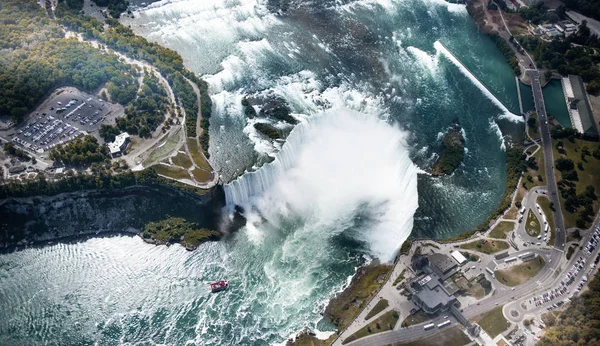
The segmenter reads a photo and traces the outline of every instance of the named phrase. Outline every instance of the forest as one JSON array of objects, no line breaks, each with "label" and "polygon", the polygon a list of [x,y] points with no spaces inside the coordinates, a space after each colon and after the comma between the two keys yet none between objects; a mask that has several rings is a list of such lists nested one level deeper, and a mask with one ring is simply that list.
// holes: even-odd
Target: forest
[{"label": "forest", "polygon": [[[165,89],[161,86],[158,78],[152,73],[145,72],[144,80],[141,89],[137,94],[137,97],[130,102],[125,109],[125,117],[116,118],[116,127],[119,131],[110,130],[110,136],[114,141],[114,136],[120,132],[127,132],[132,135],[138,135],[145,138],[150,137],[152,133],[163,121],[168,108],[169,102]],[[106,126],[100,128],[104,133],[108,130]]]},{"label": "forest", "polygon": [[574,10],[587,16],[600,20],[600,0],[564,0],[564,3],[567,8]]},{"label": "forest", "polygon": [[88,135],[81,138],[77,138],[61,146],[57,146],[50,151],[50,156],[52,160],[61,162],[68,165],[79,166],[86,166],[96,162],[101,162],[108,159],[108,150],[106,146],[100,146],[97,139],[90,135]]},{"label": "forest", "polygon": [[142,230],[141,235],[144,239],[153,239],[151,241],[159,244],[166,243],[173,243],[180,242],[186,249],[191,250],[195,249],[202,243],[209,241],[219,240],[223,234],[219,232],[211,229],[201,228],[195,223],[189,222],[182,218],[176,217],[170,217],[160,221],[148,223]]},{"label": "forest", "polygon": [[63,6],[58,8],[56,12],[57,20],[63,25],[75,31],[81,32],[85,37],[99,41],[108,47],[136,59],[147,61],[158,69],[176,91],[177,97],[183,103],[186,110],[188,135],[197,136],[195,124],[198,106],[192,89],[181,83],[184,77],[197,85],[200,91],[200,110],[202,117],[200,124],[203,131],[199,136],[201,147],[208,158],[210,116],[212,112],[212,101],[208,93],[208,84],[183,66],[183,60],[178,53],[153,42],[149,42],[145,38],[135,35],[132,30],[120,24],[117,20],[107,19],[108,28],[104,28],[102,24],[94,18],[84,16],[80,14],[76,7]]},{"label": "forest", "polygon": [[546,333],[543,338],[538,341],[537,346],[596,345],[600,344],[600,277],[596,276],[588,283],[589,291],[585,292],[578,297],[573,298],[568,308],[559,315],[559,320],[555,325],[548,328]]},{"label": "forest", "polygon": [[[594,46],[600,47],[600,42],[595,35],[591,35],[589,30],[586,25],[581,25],[578,33],[563,39],[555,39],[550,42],[546,42],[537,37],[521,36],[517,38],[526,50],[533,53],[534,59],[538,67],[542,67],[555,70],[562,75],[566,75],[571,74],[580,75],[585,82],[589,83],[587,92],[596,93],[600,90],[600,69],[597,65],[600,61],[600,56],[595,54]],[[572,46],[573,43],[591,45],[589,46]]]},{"label": "forest", "polygon": [[158,176],[153,168],[151,167],[144,170],[135,172],[128,170],[118,174],[112,174],[110,170],[102,170],[93,174],[88,174],[85,172],[78,173],[72,170],[68,170],[60,177],[56,177],[55,181],[49,181],[41,174],[35,179],[24,183],[11,180],[5,184],[0,184],[0,199],[12,197],[24,197],[45,195],[50,196],[63,193],[87,190],[108,190],[121,189],[125,187],[139,185],[153,186],[157,185],[174,187],[179,190],[192,192],[193,193],[204,194],[206,191],[165,178]]},{"label": "forest", "polygon": [[[4,0],[0,8],[0,48],[0,83],[4,86],[0,91],[0,114],[12,116],[18,123],[41,100],[57,87],[68,85],[92,93],[105,84],[113,101],[126,105],[133,102],[127,109],[125,120],[119,120],[117,128],[146,138],[160,124],[159,113],[164,110],[163,94],[150,96],[150,91],[157,92],[152,76],[137,96],[137,70],[119,61],[114,54],[105,54],[85,43],[79,42],[73,38],[66,38],[61,25],[83,34],[84,38],[97,40],[108,48],[118,51],[134,58],[147,61],[158,69],[177,90],[177,97],[184,105],[189,116],[188,127],[190,135],[197,136],[195,124],[198,111],[196,95],[188,84],[181,83],[184,77],[197,84],[201,94],[202,131],[200,141],[204,152],[208,156],[210,118],[212,106],[206,83],[184,67],[182,57],[174,51],[135,35],[131,30],[113,19],[107,19],[107,27],[97,20],[81,14],[83,0],[68,0],[59,4],[55,12],[56,21],[33,0]],[[104,127],[104,135],[111,139],[116,131]],[[142,100],[135,100],[136,96]]]},{"label": "forest", "polygon": [[[115,88],[123,90],[133,87],[137,90],[137,85],[132,77],[136,72],[130,66],[120,62],[116,56],[103,53],[87,44],[65,38],[60,28],[49,20],[45,11],[33,1],[5,0],[0,9],[0,20],[3,24],[0,28],[0,46],[4,48],[0,53],[0,92],[0,114],[11,115],[17,122],[46,95],[57,87],[67,85],[76,87],[90,93],[109,81]],[[123,95],[122,101],[127,101],[129,95]]]}]

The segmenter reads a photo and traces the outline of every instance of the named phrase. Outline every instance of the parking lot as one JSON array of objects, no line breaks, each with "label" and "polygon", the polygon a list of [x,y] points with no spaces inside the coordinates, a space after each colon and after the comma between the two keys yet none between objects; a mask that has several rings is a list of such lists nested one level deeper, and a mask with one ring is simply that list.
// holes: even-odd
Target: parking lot
[{"label": "parking lot", "polygon": [[91,134],[100,139],[99,134],[99,128],[102,123],[114,123],[114,117],[122,112],[121,106],[108,103],[96,97],[79,91],[73,88],[61,88],[28,117],[23,123],[16,128],[14,142],[30,150],[42,153],[51,149],[57,145],[63,144],[85,134]]}]

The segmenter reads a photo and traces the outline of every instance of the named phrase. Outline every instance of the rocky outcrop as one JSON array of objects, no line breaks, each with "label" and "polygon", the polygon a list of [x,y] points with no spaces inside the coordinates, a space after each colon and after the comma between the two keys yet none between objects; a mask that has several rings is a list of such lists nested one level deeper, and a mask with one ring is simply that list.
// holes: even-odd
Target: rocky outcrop
[{"label": "rocky outcrop", "polygon": [[435,176],[448,175],[453,173],[457,169],[464,159],[465,140],[462,131],[462,129],[458,123],[454,123],[448,130],[443,139],[441,154],[438,160],[432,169],[431,174]]}]

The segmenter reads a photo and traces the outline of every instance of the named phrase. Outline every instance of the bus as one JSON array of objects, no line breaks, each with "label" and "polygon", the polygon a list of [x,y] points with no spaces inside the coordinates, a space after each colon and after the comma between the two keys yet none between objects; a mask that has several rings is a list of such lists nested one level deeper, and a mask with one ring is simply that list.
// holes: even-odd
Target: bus
[{"label": "bus", "polygon": [[512,257],[511,258],[505,259],[505,263],[508,263],[516,260],[518,258]]},{"label": "bus", "polygon": [[494,271],[489,268],[486,267],[486,272],[487,270],[489,274],[494,278],[495,278],[495,276]]},{"label": "bus", "polygon": [[433,328],[436,326],[432,323],[428,324],[424,326],[424,330],[428,330]]},{"label": "bus", "polygon": [[450,324],[451,323],[450,320],[447,320],[437,325],[438,328],[442,328]]}]

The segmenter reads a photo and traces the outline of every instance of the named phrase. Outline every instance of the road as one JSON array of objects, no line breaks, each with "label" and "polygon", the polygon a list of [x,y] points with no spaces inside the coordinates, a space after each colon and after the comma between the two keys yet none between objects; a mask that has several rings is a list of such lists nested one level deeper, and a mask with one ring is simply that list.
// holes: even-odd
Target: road
[{"label": "road", "polygon": [[544,162],[548,195],[555,208],[554,217],[556,232],[556,241],[554,247],[563,251],[566,237],[566,234],[560,201],[557,189],[556,180],[554,173],[554,161],[553,157],[552,144],[548,122],[540,80],[540,72],[537,70],[526,70],[531,78],[531,83],[536,111],[538,115],[539,124],[541,132],[542,146],[544,153]]},{"label": "road", "polygon": [[572,11],[566,11],[565,14],[579,24],[581,24],[584,20],[587,21],[587,26],[590,30],[592,34],[595,34],[600,36],[600,22],[592,18],[587,17],[579,13]]},{"label": "road", "polygon": [[[559,283],[564,270],[571,263],[566,263],[563,249],[565,244],[566,235],[554,173],[554,163],[552,145],[540,79],[540,72],[536,70],[527,70],[526,73],[531,77],[533,95],[540,126],[546,176],[546,188],[548,196],[553,204],[556,211],[554,217],[556,232],[556,240],[553,248],[548,251],[525,249],[515,254],[533,251],[544,257],[546,264],[535,277],[516,287],[509,289],[497,281],[487,273],[486,274],[492,281],[497,289],[496,294],[477,303],[463,308],[463,314],[469,319],[487,312],[500,305],[505,305],[504,310],[505,316],[511,316],[513,321],[520,321],[526,312],[520,305],[535,295],[551,289]],[[355,341],[347,345],[378,345],[395,343],[424,338],[444,331],[437,328],[427,331],[423,330],[424,323],[418,325],[373,335]],[[579,251],[573,256],[573,260],[579,257]],[[490,261],[491,266],[495,268],[497,264]],[[458,323],[453,321],[453,325]]]}]

